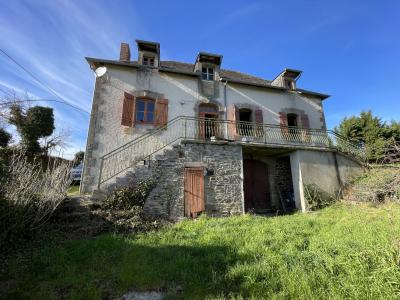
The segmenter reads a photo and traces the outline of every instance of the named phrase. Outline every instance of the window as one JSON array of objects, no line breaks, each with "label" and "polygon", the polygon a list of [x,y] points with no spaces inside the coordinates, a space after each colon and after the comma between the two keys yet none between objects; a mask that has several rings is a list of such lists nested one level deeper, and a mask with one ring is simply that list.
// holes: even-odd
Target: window
[{"label": "window", "polygon": [[286,88],[291,89],[293,89],[293,83],[292,79],[286,78],[284,80],[284,84]]},{"label": "window", "polygon": [[202,79],[204,80],[208,80],[213,81],[214,79],[214,69],[210,67],[203,67],[202,70]]},{"label": "window", "polygon": [[297,115],[295,114],[287,114],[287,122],[289,127],[297,127],[298,124],[297,119]]},{"label": "window", "polygon": [[251,122],[251,117],[252,111],[249,109],[247,109],[243,108],[245,109],[240,109],[239,112],[239,120],[243,122]]},{"label": "window", "polygon": [[152,66],[154,66],[154,58],[152,57],[144,56],[143,59],[143,65]]},{"label": "window", "polygon": [[154,116],[155,104],[154,100],[146,99],[137,99],[136,102],[135,119],[137,123],[153,123],[154,121]]},{"label": "window", "polygon": [[253,124],[245,123],[247,122],[251,122],[251,118],[252,112],[250,109],[242,108],[244,109],[239,109],[239,121],[242,122],[246,122],[244,123],[238,123],[237,126],[237,131],[239,135],[244,136],[252,136],[254,132],[254,128]]}]

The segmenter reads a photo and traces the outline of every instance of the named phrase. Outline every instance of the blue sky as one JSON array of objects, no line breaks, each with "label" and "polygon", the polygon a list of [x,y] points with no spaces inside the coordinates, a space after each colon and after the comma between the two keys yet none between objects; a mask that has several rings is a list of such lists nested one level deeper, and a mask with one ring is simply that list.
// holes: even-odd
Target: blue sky
[{"label": "blue sky", "polygon": [[[303,70],[303,74],[298,83],[299,87],[333,95],[324,104],[328,127],[332,128],[344,117],[370,109],[385,120],[400,119],[400,101],[398,90],[398,71],[400,67],[400,1],[182,1],[35,1],[1,0],[0,5],[0,47],[16,59],[68,102],[90,112],[95,77],[85,61],[84,56],[113,59],[119,57],[119,45],[121,41],[129,42],[133,51],[132,57],[136,57],[134,39],[141,39],[161,42],[161,59],[193,62],[198,52],[203,51],[223,54],[223,67],[256,75],[270,80],[286,67]],[[85,147],[89,115],[62,104],[47,102],[46,105],[54,107],[57,129],[71,132],[69,147],[64,150],[64,155],[69,157],[75,152]],[[0,52],[0,88],[8,93],[12,88],[21,95],[27,94],[32,98],[55,99],[54,95],[45,90]]]}]

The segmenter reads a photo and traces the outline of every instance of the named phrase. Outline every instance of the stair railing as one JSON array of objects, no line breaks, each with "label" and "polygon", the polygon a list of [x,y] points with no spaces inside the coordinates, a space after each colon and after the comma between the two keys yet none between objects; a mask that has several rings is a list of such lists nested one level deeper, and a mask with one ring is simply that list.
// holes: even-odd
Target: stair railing
[{"label": "stair railing", "polygon": [[211,119],[180,116],[170,120],[167,124],[137,138],[113,150],[100,158],[100,171],[98,181],[98,186],[128,169],[134,166],[140,161],[146,160],[152,155],[160,151],[166,147],[184,140],[207,141],[211,142],[221,140],[244,144],[263,144],[278,147],[291,147],[329,149],[334,149],[341,152],[346,153],[362,161],[365,161],[365,153],[364,149],[350,142],[345,138],[330,130],[294,127],[288,127],[276,125],[247,122],[236,122]]}]

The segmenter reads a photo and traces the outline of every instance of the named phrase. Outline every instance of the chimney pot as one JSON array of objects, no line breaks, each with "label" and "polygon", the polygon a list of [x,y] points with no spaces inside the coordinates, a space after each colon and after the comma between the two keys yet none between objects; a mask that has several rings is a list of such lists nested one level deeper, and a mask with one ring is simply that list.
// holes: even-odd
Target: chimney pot
[{"label": "chimney pot", "polygon": [[120,52],[120,61],[124,61],[129,62],[130,60],[130,48],[128,43],[121,43]]}]

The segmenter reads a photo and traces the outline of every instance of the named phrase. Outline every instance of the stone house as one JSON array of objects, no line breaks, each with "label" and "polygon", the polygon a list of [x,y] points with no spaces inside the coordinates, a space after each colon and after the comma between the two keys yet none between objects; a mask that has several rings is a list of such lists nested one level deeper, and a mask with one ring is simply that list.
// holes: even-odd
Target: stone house
[{"label": "stone house", "polygon": [[137,60],[132,60],[129,44],[121,43],[120,60],[86,58],[90,66],[96,73],[96,77],[81,187],[81,192],[100,196],[106,192],[135,180],[154,179],[157,183],[146,201],[145,209],[150,215],[174,218],[194,217],[203,212],[213,215],[241,214],[247,211],[262,213],[277,211],[286,211],[296,208],[304,211],[308,208],[304,195],[304,186],[314,185],[327,194],[334,194],[352,177],[362,171],[362,151],[326,128],[323,104],[328,95],[299,88],[297,82],[302,72],[294,69],[285,69],[274,80],[267,80],[254,76],[222,68],[222,56],[204,52],[198,54],[193,64],[160,60],[160,47],[159,43],[137,40]]}]

